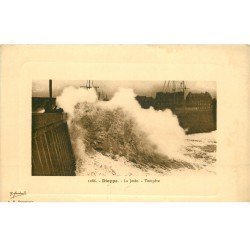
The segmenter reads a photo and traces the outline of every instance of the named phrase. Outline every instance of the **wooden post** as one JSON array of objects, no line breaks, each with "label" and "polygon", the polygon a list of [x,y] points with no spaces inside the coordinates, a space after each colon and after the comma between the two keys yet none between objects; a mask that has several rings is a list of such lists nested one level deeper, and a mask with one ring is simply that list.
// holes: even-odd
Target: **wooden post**
[{"label": "wooden post", "polygon": [[52,97],[52,81],[50,78],[49,83],[49,95],[50,101],[49,102],[50,106],[49,109],[52,110],[52,106],[53,102]]}]

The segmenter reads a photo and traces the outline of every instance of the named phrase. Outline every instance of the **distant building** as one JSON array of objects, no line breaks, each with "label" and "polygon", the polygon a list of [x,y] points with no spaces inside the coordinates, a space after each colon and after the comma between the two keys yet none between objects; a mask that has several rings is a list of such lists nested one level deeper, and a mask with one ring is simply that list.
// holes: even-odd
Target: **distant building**
[{"label": "distant building", "polygon": [[138,101],[142,108],[147,109],[154,105],[154,98],[152,97],[140,96],[136,96],[136,100]]},{"label": "distant building", "polygon": [[174,108],[183,106],[185,102],[184,96],[184,92],[180,91],[182,92],[175,92],[171,93],[167,92],[166,93],[162,92],[157,92],[156,95],[154,104],[154,108],[157,110],[163,110],[167,108],[173,109]]},{"label": "distant building", "polygon": [[212,104],[213,100],[211,95],[207,92],[203,93],[193,93],[189,92],[186,98],[186,107],[200,109],[210,109],[212,108]]},{"label": "distant building", "polygon": [[189,92],[185,99],[185,93],[182,91],[179,92],[157,92],[155,98],[151,97],[143,96],[136,96],[136,100],[138,101],[142,108],[147,109],[151,107],[155,107],[153,108],[157,110],[162,110],[169,109],[173,110],[181,108],[191,108],[197,110],[208,110],[212,109],[213,105],[213,99],[211,95],[207,92],[203,93],[193,93]]}]

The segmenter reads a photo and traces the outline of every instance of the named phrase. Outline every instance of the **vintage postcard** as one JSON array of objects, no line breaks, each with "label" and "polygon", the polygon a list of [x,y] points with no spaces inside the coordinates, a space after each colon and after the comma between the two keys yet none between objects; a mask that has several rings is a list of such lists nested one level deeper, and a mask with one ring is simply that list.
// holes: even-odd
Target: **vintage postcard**
[{"label": "vintage postcard", "polygon": [[2,45],[0,55],[1,71],[0,75],[1,93],[1,151],[0,180],[0,200],[13,202],[44,201],[250,201],[249,122],[249,112],[250,48],[246,45],[225,46],[219,45],[92,45]]}]

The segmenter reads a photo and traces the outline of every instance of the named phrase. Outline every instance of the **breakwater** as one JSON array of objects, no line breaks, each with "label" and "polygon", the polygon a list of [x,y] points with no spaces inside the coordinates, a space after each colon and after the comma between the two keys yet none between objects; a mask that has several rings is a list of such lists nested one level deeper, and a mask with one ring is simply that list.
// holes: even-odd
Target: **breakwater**
[{"label": "breakwater", "polygon": [[75,175],[75,159],[72,148],[66,120],[66,114],[56,113],[33,113],[32,116],[32,176],[70,176]]}]

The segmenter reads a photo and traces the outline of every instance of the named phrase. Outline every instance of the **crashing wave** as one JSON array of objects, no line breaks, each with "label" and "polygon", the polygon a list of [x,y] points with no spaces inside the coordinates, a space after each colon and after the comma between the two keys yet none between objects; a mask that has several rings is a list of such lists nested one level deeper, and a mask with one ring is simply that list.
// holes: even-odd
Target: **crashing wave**
[{"label": "crashing wave", "polygon": [[133,90],[129,89],[119,89],[112,99],[106,102],[98,100],[97,96],[94,90],[80,89],[69,87],[64,90],[61,96],[57,98],[57,104],[69,114],[69,118],[68,122],[72,143],[77,160],[78,171],[89,162],[89,157],[100,154],[113,160],[124,159],[134,166],[143,170],[150,169],[158,169],[169,170],[183,167],[190,168],[194,168],[196,164],[192,164],[193,159],[185,153],[187,138],[183,129],[179,126],[177,117],[173,115],[170,110],[161,111],[157,111],[153,109],[142,109],[136,100]]}]

